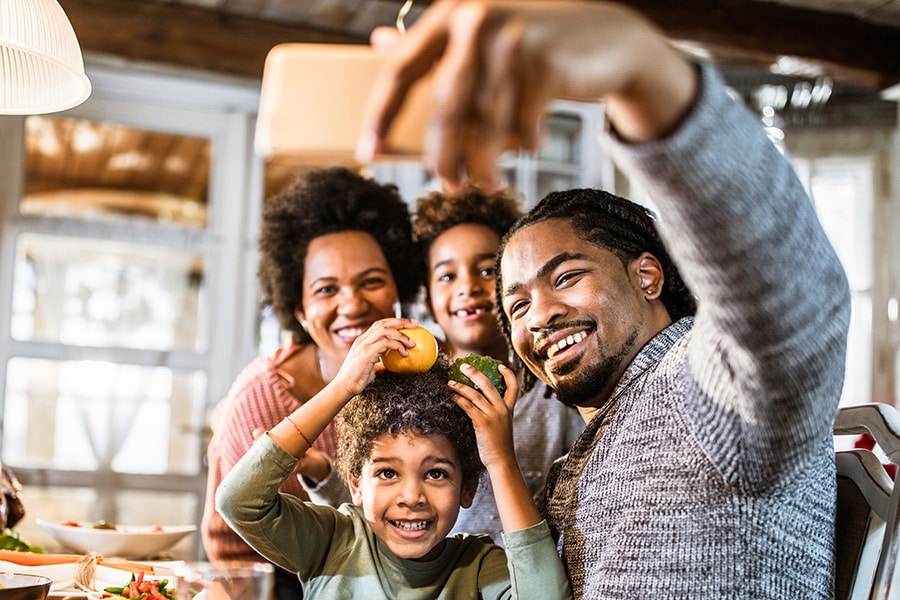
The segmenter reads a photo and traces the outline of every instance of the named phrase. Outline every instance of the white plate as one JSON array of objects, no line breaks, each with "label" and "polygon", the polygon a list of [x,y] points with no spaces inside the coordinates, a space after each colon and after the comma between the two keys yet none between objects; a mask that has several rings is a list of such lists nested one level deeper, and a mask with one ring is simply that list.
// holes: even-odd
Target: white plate
[{"label": "white plate", "polygon": [[[77,567],[76,563],[51,564],[38,566],[30,565],[22,565],[12,562],[0,561],[0,572],[12,572],[35,575],[43,575],[53,580],[47,600],[90,600],[92,595],[76,587],[74,580]],[[113,586],[122,586],[132,577],[133,571],[125,565],[121,567],[111,567],[103,565],[97,565],[94,572],[93,586],[97,589]],[[170,587],[174,578],[174,569],[182,565],[183,561],[149,561],[144,564],[154,568],[157,574],[145,576],[145,579],[168,579]]]},{"label": "white plate", "polygon": [[80,523],[76,526],[36,519],[36,523],[46,531],[59,543],[72,551],[84,554],[94,552],[108,558],[116,557],[131,560],[137,560],[155,557],[197,529],[195,525],[179,526],[118,526],[115,530],[94,528],[91,523]]}]

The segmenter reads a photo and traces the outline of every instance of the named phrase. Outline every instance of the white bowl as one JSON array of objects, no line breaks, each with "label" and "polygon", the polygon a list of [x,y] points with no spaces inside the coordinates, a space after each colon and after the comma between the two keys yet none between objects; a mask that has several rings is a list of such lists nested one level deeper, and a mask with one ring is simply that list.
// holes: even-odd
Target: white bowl
[{"label": "white bowl", "polygon": [[197,530],[195,525],[180,526],[118,526],[114,529],[95,528],[92,523],[77,523],[77,525],[50,522],[40,519],[34,521],[58,542],[70,550],[83,554],[94,552],[106,557],[116,557],[126,559],[140,559],[153,558],[186,536]]}]

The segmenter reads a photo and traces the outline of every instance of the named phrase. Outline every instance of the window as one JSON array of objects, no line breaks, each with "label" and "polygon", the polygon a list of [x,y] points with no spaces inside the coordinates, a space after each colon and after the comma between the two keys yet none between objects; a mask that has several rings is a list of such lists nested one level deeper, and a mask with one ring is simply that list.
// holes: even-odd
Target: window
[{"label": "window", "polygon": [[[84,105],[63,114],[4,119],[0,126],[0,143],[7,162],[0,206],[4,206],[0,274],[9,292],[0,299],[2,343],[0,351],[0,458],[26,484],[28,516],[18,528],[31,543],[53,544],[33,522],[35,518],[141,524],[200,524],[206,480],[203,458],[208,440],[208,409],[223,397],[236,374],[256,353],[257,335],[255,234],[263,190],[263,166],[253,157],[250,144],[258,91],[237,84],[99,65],[89,69],[95,93]],[[199,534],[176,546],[173,557],[200,558]]]},{"label": "window", "polygon": [[851,316],[847,354],[847,365],[841,405],[872,402],[873,329],[873,305],[875,224],[873,178],[873,160],[866,158],[832,158],[794,159],[795,168],[810,193],[820,220],[846,271],[852,295]]}]

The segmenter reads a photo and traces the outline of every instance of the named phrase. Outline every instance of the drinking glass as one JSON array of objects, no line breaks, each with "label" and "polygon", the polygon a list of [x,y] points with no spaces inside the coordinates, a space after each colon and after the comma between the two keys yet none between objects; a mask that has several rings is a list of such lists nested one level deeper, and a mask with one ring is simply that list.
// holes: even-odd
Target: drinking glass
[{"label": "drinking glass", "polygon": [[175,568],[175,580],[178,600],[273,600],[274,568],[270,563],[243,561],[209,563],[207,562],[188,562]]}]

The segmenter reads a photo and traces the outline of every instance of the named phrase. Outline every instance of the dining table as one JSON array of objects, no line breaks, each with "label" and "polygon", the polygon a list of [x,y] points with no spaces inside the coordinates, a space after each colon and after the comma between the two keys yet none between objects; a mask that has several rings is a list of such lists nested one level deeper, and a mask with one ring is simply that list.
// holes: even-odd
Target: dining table
[{"label": "dining table", "polygon": [[179,560],[161,560],[133,561],[104,557],[94,553],[84,554],[67,554],[24,552],[8,550],[0,550],[0,573],[9,572],[47,576],[53,581],[47,600],[87,600],[107,587],[123,587],[134,577],[138,577],[142,572],[145,579],[173,579],[176,568],[184,562]]}]

